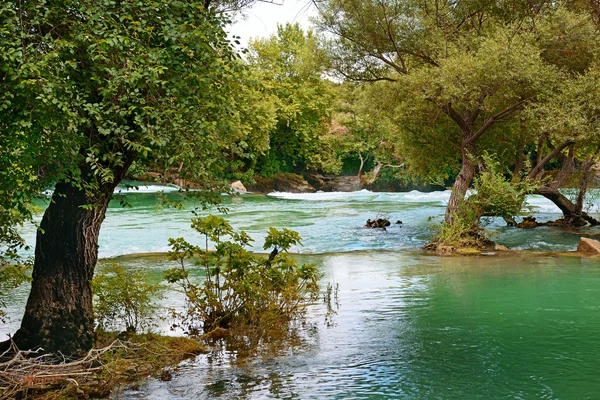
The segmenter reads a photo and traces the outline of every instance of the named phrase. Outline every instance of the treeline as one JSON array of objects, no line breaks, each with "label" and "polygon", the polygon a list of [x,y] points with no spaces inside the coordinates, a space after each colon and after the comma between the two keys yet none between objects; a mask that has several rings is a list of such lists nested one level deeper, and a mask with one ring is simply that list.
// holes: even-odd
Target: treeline
[{"label": "treeline", "polygon": [[[311,31],[304,31],[297,23],[278,26],[277,33],[269,37],[252,39],[236,61],[237,85],[230,87],[231,117],[235,123],[227,128],[235,132],[222,155],[226,165],[217,175],[228,181],[241,179],[245,183],[252,182],[254,177],[269,178],[282,173],[293,173],[304,175],[311,173],[362,175],[375,169],[377,175],[383,165],[396,166],[397,157],[390,129],[383,124],[375,124],[365,108],[368,100],[363,98],[363,87],[352,82],[343,82],[333,75],[331,60],[322,38]],[[157,154],[149,152],[137,160],[129,170],[129,176],[163,179],[188,176],[193,179],[192,165],[186,165],[185,154],[173,154],[168,158],[157,158]],[[221,95],[226,97],[225,88],[221,88]],[[366,182],[373,182],[373,178],[366,176]],[[147,172],[161,173],[157,177]]]},{"label": "treeline", "polygon": [[[554,202],[563,213],[562,225],[598,224],[597,220],[586,213],[585,194],[594,180],[600,149],[600,14],[594,0],[555,2],[542,0],[534,2],[440,1],[371,1],[345,0],[320,3],[316,27],[319,37],[301,32],[297,26],[281,26],[277,35],[250,43],[248,67],[268,87],[276,118],[269,134],[268,145],[254,155],[256,162],[245,162],[244,168],[264,177],[279,171],[303,172],[310,170],[359,174],[364,183],[372,183],[382,172],[398,179],[443,184],[453,187],[444,222],[450,227],[457,221],[476,230],[481,216],[503,216],[510,225],[521,209],[525,194],[539,194]],[[465,200],[468,188],[477,188],[477,198]],[[573,189],[568,196],[558,189],[566,185]]]},{"label": "treeline", "polygon": [[[237,89],[238,140],[231,144],[225,156],[227,164],[221,175],[224,179],[252,182],[254,177],[268,178],[283,172],[358,175],[366,186],[378,180],[415,182],[453,187],[445,219],[451,225],[455,216],[465,213],[465,195],[482,173],[495,172],[513,195],[486,208],[491,199],[481,199],[472,224],[485,215],[499,215],[511,222],[526,193],[541,194],[555,203],[564,214],[564,225],[597,224],[585,211],[585,194],[594,180],[600,145],[599,117],[600,113],[599,21],[595,2],[536,2],[501,4],[482,2],[390,2],[338,1],[321,4],[315,32],[305,32],[297,25],[280,26],[276,35],[251,41],[247,53],[240,59],[242,84]],[[558,190],[565,185],[577,190],[568,196]]]}]

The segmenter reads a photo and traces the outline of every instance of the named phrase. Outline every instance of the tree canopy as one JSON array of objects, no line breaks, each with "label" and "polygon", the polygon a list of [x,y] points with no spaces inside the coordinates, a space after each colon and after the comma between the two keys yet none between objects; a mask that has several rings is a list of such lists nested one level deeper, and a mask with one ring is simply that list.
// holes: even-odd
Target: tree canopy
[{"label": "tree canopy", "polygon": [[578,122],[577,115],[570,116],[567,108],[550,110],[543,107],[559,107],[560,101],[549,99],[567,88],[571,79],[577,80],[597,70],[598,30],[588,8],[579,4],[548,2],[509,3],[428,1],[422,2],[333,0],[323,3],[317,24],[320,30],[329,35],[328,52],[339,75],[346,79],[372,83],[369,88],[376,113],[391,121],[395,127],[397,147],[411,172],[433,180],[456,176],[446,214],[446,222],[450,223],[478,171],[486,164],[481,155],[487,150],[507,166],[513,166],[515,177],[529,158],[535,173],[542,171],[549,158],[560,158],[572,140],[581,143],[583,137],[571,129],[564,129],[550,142],[536,149],[536,143],[547,135],[539,125],[546,115],[565,116],[562,123],[578,125],[590,122],[590,115]]},{"label": "tree canopy", "polygon": [[206,10],[203,2],[133,1],[118,2],[103,0],[54,2],[34,1],[2,5],[2,12],[8,23],[2,27],[2,108],[7,114],[2,119],[2,162],[25,166],[3,172],[2,178],[16,182],[2,193],[13,202],[10,209],[2,208],[3,217],[13,223],[28,216],[29,199],[47,182],[56,182],[53,197],[41,223],[37,239],[32,291],[21,327],[14,338],[23,347],[43,346],[47,351],[77,352],[89,348],[93,337],[90,281],[96,263],[98,232],[114,188],[121,180],[134,160],[150,158],[175,166],[185,161],[184,175],[192,176],[207,189],[217,188],[215,174],[228,166],[223,151],[239,151],[231,145],[240,142],[249,131],[241,129],[240,112],[236,109],[238,78],[243,68],[222,28],[228,19]]}]

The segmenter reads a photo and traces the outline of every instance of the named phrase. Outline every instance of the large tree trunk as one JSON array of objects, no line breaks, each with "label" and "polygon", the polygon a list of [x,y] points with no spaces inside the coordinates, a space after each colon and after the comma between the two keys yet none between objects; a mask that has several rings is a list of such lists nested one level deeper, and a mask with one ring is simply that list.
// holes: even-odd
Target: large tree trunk
[{"label": "large tree trunk", "polygon": [[472,144],[467,150],[463,152],[461,169],[452,187],[451,194],[446,210],[445,217],[445,223],[450,224],[454,222],[455,216],[460,204],[465,198],[466,193],[474,177],[476,166],[471,158],[475,155],[475,149]]},{"label": "large tree trunk", "polygon": [[549,200],[553,202],[561,211],[565,218],[570,218],[576,216],[576,205],[572,202],[565,196],[556,188],[549,186],[544,186],[535,190],[535,194],[541,195],[545,197]]},{"label": "large tree trunk", "polygon": [[102,184],[90,194],[68,182],[60,181],[56,185],[52,200],[45,212],[37,234],[32,286],[21,326],[12,339],[20,349],[43,348],[45,352],[80,355],[92,348],[94,337],[94,318],[92,304],[91,281],[98,256],[98,236],[113,190],[122,179],[130,163],[115,172],[115,181]]},{"label": "large tree trunk", "polygon": [[585,221],[592,225],[598,225],[600,222],[586,213],[578,210],[578,206],[561,193],[557,188],[549,186],[544,186],[535,190],[534,194],[542,195],[551,201],[560,209],[563,214],[563,220],[566,225],[579,225],[581,220]]}]

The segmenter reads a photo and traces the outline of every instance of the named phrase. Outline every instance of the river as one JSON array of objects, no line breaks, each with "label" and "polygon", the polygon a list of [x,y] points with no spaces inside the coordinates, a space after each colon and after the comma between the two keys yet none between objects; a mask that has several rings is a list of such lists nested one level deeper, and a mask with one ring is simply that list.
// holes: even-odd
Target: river
[{"label": "river", "polygon": [[[374,193],[365,191],[349,193],[245,195],[224,200],[233,227],[246,230],[256,241],[257,251],[268,226],[298,230],[305,246],[294,250],[304,262],[317,262],[324,274],[323,283],[339,285],[339,307],[329,324],[325,323],[326,307],[321,303],[310,307],[306,326],[299,328],[301,338],[295,344],[262,351],[252,357],[241,357],[238,351],[221,348],[181,365],[169,383],[151,379],[137,389],[125,392],[115,398],[130,399],[246,399],[281,398],[316,399],[485,399],[503,398],[526,399],[594,399],[600,394],[600,337],[600,258],[561,253],[575,250],[580,234],[599,235],[598,227],[570,233],[549,226],[528,230],[506,227],[501,220],[492,219],[487,226],[496,242],[522,251],[507,256],[437,257],[418,250],[430,238],[432,226],[441,221],[449,192]],[[193,203],[186,201],[186,209],[159,209],[155,186],[125,195],[132,208],[111,204],[100,234],[100,257],[115,257],[131,267],[146,266],[158,276],[169,265],[161,256],[144,254],[168,251],[167,238],[181,236],[201,243],[189,226]],[[4,335],[16,329],[26,296],[25,286],[12,293],[8,310],[11,320],[1,328]],[[546,200],[534,196],[527,199],[539,221],[559,218],[558,210]],[[387,231],[363,229],[366,219],[382,215],[394,222]],[[182,299],[175,295],[164,300],[167,306],[180,307]],[[26,227],[24,235],[32,241],[35,227]],[[590,211],[598,212],[597,200]],[[167,193],[174,200],[179,193]]]}]

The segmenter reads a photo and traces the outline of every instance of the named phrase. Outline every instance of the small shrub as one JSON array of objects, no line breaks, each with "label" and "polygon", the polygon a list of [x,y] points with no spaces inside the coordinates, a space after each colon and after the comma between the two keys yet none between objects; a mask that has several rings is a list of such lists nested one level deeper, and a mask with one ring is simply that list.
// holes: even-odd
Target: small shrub
[{"label": "small shrub", "polygon": [[94,310],[98,327],[104,330],[125,328],[127,332],[137,332],[141,329],[148,329],[154,324],[158,308],[156,301],[163,297],[162,293],[165,286],[148,283],[149,276],[146,271],[138,269],[130,269],[114,262],[108,262],[99,274],[93,278],[92,285],[94,296]]},{"label": "small shrub", "polygon": [[506,178],[509,174],[508,171],[503,169],[499,163],[486,153],[482,157],[487,168],[475,178],[473,186],[475,192],[466,201],[466,205],[476,213],[478,218],[485,216],[496,216],[511,219],[516,215],[520,214],[527,194],[533,191],[539,184],[539,182],[516,175],[510,180]]},{"label": "small shrub", "polygon": [[456,246],[461,247],[485,247],[490,241],[486,231],[478,225],[480,216],[465,200],[459,206],[452,223],[444,223],[435,227],[437,231],[432,242],[439,244]]},{"label": "small shrub", "polygon": [[[165,277],[168,282],[177,284],[186,296],[186,309],[180,316],[184,327],[188,334],[195,335],[202,331],[207,332],[219,327],[224,328],[246,325],[268,329],[280,322],[289,321],[302,314],[305,304],[318,298],[319,288],[317,283],[320,275],[315,265],[311,264],[300,265],[287,253],[291,246],[301,245],[300,237],[296,232],[286,229],[278,230],[271,227],[265,239],[264,249],[273,249],[269,256],[255,255],[246,249],[253,240],[244,232],[235,232],[227,221],[222,218],[211,215],[205,218],[200,218],[192,220],[192,227],[206,238],[204,248],[190,244],[182,238],[169,240],[171,249],[169,258],[178,262],[180,266],[165,272]],[[198,258],[198,264],[204,267],[205,279],[201,282],[191,282],[186,264],[193,258]],[[215,251],[209,250],[209,242],[214,243]]]}]

